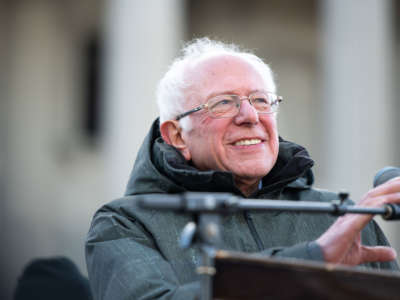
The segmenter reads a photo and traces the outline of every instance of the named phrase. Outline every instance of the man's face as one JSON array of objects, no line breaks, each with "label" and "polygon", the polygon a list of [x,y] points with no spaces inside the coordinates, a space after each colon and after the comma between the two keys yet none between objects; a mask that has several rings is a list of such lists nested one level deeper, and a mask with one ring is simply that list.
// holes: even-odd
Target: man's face
[{"label": "man's face", "polygon": [[[199,170],[214,170],[229,171],[233,173],[236,179],[249,181],[258,180],[267,174],[273,167],[277,158],[279,146],[276,119],[276,114],[258,114],[246,99],[241,105],[240,111],[235,117],[216,119],[211,117],[205,109],[187,116],[192,118],[192,129],[182,134],[187,146],[188,157]],[[211,98],[217,95],[228,94],[235,94],[241,96],[247,96],[256,91],[269,91],[263,80],[250,64],[239,58],[232,56],[222,55],[201,60],[187,72],[188,79],[194,84],[186,94],[187,102],[184,109],[190,109],[198,105],[205,103]]]}]

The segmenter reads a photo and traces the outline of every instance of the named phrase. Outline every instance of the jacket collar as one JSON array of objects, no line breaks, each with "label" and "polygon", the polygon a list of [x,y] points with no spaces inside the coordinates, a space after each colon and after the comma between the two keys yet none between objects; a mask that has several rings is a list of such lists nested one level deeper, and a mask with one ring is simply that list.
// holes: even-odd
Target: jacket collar
[{"label": "jacket collar", "polygon": [[[126,190],[125,195],[130,195],[148,193],[180,193],[185,191],[214,192],[227,192],[242,195],[239,189],[236,187],[232,173],[219,171],[200,171],[186,161],[179,151],[164,142],[160,136],[159,127],[159,119],[154,121],[151,129],[138,153]],[[313,175],[310,169],[313,165],[313,161],[304,148],[294,143],[279,138],[279,153],[277,161],[273,168],[262,180],[262,188],[250,197],[256,196],[259,194],[272,193],[287,187],[304,189],[310,187],[313,182]]]}]

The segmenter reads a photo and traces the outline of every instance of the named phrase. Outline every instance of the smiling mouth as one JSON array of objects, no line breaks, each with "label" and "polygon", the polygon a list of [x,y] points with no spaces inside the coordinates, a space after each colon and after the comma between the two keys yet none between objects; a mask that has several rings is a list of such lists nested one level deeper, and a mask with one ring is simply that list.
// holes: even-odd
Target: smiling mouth
[{"label": "smiling mouth", "polygon": [[262,142],[262,140],[260,139],[243,139],[245,140],[240,140],[234,143],[233,145],[236,146],[246,146],[258,144]]}]

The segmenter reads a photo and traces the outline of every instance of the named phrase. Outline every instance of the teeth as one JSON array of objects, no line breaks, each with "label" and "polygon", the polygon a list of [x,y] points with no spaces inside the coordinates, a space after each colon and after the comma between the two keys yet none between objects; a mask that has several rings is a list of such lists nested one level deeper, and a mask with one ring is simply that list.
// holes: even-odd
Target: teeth
[{"label": "teeth", "polygon": [[234,145],[237,146],[248,145],[252,145],[260,143],[262,141],[259,139],[249,139],[245,140],[241,140],[235,143]]}]

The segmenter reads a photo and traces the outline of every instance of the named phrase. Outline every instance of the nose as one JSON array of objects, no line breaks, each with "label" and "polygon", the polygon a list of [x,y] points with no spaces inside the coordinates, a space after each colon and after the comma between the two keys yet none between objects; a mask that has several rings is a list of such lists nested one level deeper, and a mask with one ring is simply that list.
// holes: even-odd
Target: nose
[{"label": "nose", "polygon": [[236,125],[249,124],[253,124],[251,125],[257,124],[259,120],[259,116],[256,110],[250,103],[248,99],[242,99],[239,111],[239,113],[235,116],[234,121]]}]

